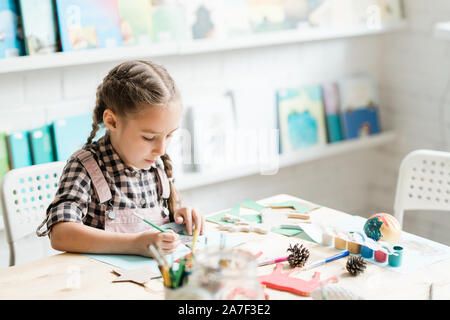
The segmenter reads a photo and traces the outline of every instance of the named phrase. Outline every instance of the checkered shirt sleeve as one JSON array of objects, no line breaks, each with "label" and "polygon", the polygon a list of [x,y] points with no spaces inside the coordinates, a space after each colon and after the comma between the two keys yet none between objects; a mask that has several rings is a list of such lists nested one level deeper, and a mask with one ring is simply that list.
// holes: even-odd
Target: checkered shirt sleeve
[{"label": "checkered shirt sleeve", "polygon": [[[83,219],[87,213],[89,204],[91,200],[91,180],[86,170],[76,157],[71,157],[64,168],[60,180],[58,188],[53,201],[46,210],[46,219],[41,223],[36,232],[38,236],[44,236],[50,233],[52,226],[60,222],[74,222],[83,223]],[[40,230],[45,226],[45,230]]]}]

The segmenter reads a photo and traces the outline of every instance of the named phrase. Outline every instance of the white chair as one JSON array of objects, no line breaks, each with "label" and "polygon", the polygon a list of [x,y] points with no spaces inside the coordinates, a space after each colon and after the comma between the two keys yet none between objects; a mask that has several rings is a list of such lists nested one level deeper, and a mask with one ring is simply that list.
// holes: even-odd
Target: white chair
[{"label": "white chair", "polygon": [[410,210],[445,211],[450,211],[450,153],[438,151],[426,150],[417,150],[407,155],[403,160],[400,167],[394,206],[395,217],[398,219],[401,226],[403,225],[403,220],[404,212]]},{"label": "white chair", "polygon": [[50,242],[48,237],[37,237],[36,230],[39,225],[45,218],[48,205],[52,202],[58,186],[59,180],[66,162],[53,162],[23,168],[13,169],[4,176],[1,185],[1,193],[3,217],[6,234],[10,252],[10,258],[9,265],[12,266],[16,264],[30,261],[57,253],[56,251],[51,248]]}]

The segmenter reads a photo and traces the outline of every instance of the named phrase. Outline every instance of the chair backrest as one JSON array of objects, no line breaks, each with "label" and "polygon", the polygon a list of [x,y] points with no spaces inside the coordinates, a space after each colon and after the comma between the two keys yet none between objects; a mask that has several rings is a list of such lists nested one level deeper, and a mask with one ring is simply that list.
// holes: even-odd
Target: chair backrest
[{"label": "chair backrest", "polygon": [[[4,225],[10,250],[10,265],[15,265],[16,255],[17,243],[23,239],[31,239],[36,242],[40,240],[35,233],[38,226],[44,219],[46,215],[46,210],[48,206],[53,200],[65,162],[62,161],[30,166],[23,168],[13,169],[4,175],[1,185],[1,193]],[[52,253],[48,236],[45,240],[48,246],[47,255]]]},{"label": "chair backrest", "polygon": [[412,210],[450,211],[450,153],[440,151],[426,150],[416,150],[407,155],[401,163],[397,185],[394,208],[395,216],[399,221],[401,226],[403,225],[403,216],[405,211]]}]

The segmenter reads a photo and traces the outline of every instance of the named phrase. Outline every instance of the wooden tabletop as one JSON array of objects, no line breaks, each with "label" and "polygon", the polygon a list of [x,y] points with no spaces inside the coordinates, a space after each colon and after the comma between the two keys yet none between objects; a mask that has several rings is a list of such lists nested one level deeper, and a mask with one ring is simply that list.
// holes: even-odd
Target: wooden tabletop
[{"label": "wooden tabletop", "polygon": [[[118,276],[112,272],[114,267],[79,254],[63,253],[17,266],[6,268],[0,270],[0,299],[164,299],[164,291],[161,279],[150,280],[143,286],[127,282],[117,283],[111,282]],[[335,276],[339,277],[339,284],[358,293],[366,299],[428,299],[430,284],[434,282],[434,291],[433,298],[438,299],[450,299],[450,259],[439,262],[409,274],[401,274],[368,262],[366,272],[356,277],[351,277],[345,269],[347,259],[343,258],[311,270],[303,271],[292,276],[311,279],[314,272],[320,272],[323,279]],[[299,237],[289,237],[274,233],[263,235],[252,233],[240,233],[249,240],[238,247],[254,252],[261,249],[267,257],[278,257],[286,254],[286,249],[290,244],[301,243],[308,247],[311,253],[310,262],[327,257],[336,253],[336,249],[324,247]],[[324,207],[314,211],[314,219],[330,221],[347,217],[348,214]],[[266,288],[265,291],[271,299],[312,299],[285,292]],[[287,195],[279,195],[258,201],[263,204],[293,200],[310,203],[299,198]],[[274,265],[258,267],[258,275],[269,274],[273,270]],[[215,229],[216,225],[208,222],[208,230]]]}]

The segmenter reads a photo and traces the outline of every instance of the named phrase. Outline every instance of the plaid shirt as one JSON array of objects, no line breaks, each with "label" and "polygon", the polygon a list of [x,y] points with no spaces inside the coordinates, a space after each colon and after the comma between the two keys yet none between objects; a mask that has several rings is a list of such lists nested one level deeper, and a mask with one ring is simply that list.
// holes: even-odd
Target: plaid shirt
[{"label": "plaid shirt", "polygon": [[[68,159],[61,176],[55,198],[46,210],[46,218],[37,229],[37,236],[44,236],[49,233],[53,225],[60,222],[76,222],[104,230],[105,218],[105,212],[109,210],[129,208],[151,208],[157,206],[163,206],[163,199],[158,199],[157,180],[155,166],[164,169],[163,161],[159,158],[149,169],[135,169],[128,166],[123,162],[111,145],[109,134],[105,134],[102,138],[92,144],[83,147],[83,149],[91,151],[101,170],[111,190],[112,199],[108,203],[100,204],[89,175],[79,160],[73,155]],[[46,225],[46,230],[39,230]]]}]

